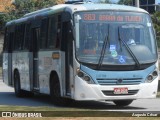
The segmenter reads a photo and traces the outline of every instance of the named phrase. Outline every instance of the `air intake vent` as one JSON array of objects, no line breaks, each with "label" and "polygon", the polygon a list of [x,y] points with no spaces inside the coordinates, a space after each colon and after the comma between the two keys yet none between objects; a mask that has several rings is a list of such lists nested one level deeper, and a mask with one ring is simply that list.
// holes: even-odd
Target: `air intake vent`
[{"label": "air intake vent", "polygon": [[143,78],[123,78],[119,79],[115,78],[98,78],[96,79],[99,84],[102,85],[133,85],[140,84],[143,80]]}]

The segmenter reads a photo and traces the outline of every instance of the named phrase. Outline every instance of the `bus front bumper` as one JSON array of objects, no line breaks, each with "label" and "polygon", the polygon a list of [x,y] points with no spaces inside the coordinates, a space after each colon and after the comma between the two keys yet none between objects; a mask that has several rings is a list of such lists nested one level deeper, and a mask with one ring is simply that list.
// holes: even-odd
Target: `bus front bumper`
[{"label": "bus front bumper", "polygon": [[[138,85],[115,85],[110,86],[104,85],[105,86],[94,84],[88,84],[87,82],[76,76],[75,79],[75,89],[74,96],[73,96],[75,100],[94,100],[98,101],[109,100],[125,100],[129,99],[131,100],[145,98],[155,98],[157,93],[158,83],[158,77],[153,81],[150,83],[142,83]],[[120,95],[116,95],[112,92],[113,94],[114,95],[106,95],[104,91],[109,91],[114,91],[115,88],[128,88],[128,91],[138,91],[135,94],[131,95],[126,95],[128,94],[123,95],[123,94]]]}]

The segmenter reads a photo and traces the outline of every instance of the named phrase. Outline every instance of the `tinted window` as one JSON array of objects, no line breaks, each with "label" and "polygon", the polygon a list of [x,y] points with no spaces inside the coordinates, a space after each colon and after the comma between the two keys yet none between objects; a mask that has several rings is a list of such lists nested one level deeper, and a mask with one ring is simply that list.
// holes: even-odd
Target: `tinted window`
[{"label": "tinted window", "polygon": [[48,19],[46,18],[42,20],[41,29],[40,42],[40,46],[39,44],[40,49],[46,49],[47,47],[47,40],[48,26]]}]

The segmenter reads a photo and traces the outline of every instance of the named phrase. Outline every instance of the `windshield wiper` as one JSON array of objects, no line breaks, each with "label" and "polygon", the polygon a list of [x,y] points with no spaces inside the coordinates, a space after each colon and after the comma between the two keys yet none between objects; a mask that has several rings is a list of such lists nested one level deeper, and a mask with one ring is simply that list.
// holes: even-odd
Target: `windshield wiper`
[{"label": "windshield wiper", "polygon": [[100,56],[99,61],[97,66],[97,70],[100,69],[101,66],[103,61],[106,49],[107,43],[109,43],[109,24],[108,27],[108,36],[106,33],[106,36],[105,36],[103,45]]},{"label": "windshield wiper", "polygon": [[140,64],[138,60],[128,45],[122,38],[121,40],[119,28],[118,26],[118,38],[121,44],[121,42],[122,42],[132,57],[135,62],[136,66],[140,69]]}]

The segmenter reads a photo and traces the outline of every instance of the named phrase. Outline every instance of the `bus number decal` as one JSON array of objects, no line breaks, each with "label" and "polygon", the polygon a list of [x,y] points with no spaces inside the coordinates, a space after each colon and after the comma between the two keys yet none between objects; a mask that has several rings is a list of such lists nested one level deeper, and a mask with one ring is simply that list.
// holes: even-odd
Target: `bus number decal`
[{"label": "bus number decal", "polygon": [[95,14],[84,14],[84,20],[96,20]]}]

